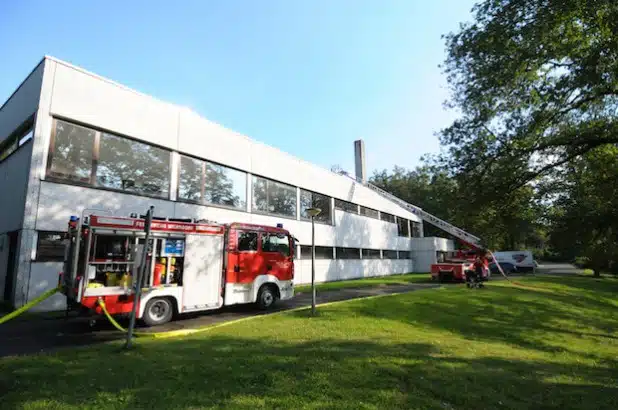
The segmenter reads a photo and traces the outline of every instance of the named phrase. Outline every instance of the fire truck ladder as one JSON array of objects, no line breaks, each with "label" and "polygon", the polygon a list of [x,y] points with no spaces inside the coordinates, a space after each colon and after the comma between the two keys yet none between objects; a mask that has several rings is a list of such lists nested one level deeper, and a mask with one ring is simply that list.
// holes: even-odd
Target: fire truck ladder
[{"label": "fire truck ladder", "polygon": [[435,216],[414,205],[410,204],[403,200],[370,183],[363,183],[366,187],[376,192],[385,198],[393,202],[414,214],[418,216],[423,220],[454,236],[462,241],[475,247],[482,247],[481,243],[481,239]]}]

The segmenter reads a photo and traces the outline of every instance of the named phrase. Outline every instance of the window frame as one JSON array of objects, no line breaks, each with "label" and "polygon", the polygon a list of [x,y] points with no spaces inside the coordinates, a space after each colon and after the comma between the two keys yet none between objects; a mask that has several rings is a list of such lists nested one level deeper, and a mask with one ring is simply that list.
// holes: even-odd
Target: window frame
[{"label": "window frame", "polygon": [[[22,147],[34,139],[35,121],[36,113],[33,113],[15,129],[0,143],[0,154],[11,149],[9,148],[14,145],[14,147],[4,158],[0,159],[0,163],[1,163],[7,160],[18,151]],[[20,140],[31,132],[32,136],[23,142]]]},{"label": "window frame", "polygon": [[[45,180],[68,185],[80,186],[95,189],[162,200],[171,200],[172,196],[172,192],[173,150],[169,148],[132,138],[123,134],[92,126],[84,123],[55,116],[52,119],[52,127],[48,146],[47,161],[45,171]],[[97,171],[99,159],[100,142],[102,133],[133,142],[146,145],[166,151],[169,155],[169,178],[166,196],[151,195],[146,193],[130,191],[98,185],[96,182]],[[57,121],[61,121],[67,124],[88,129],[95,133],[93,145],[89,182],[84,182],[57,177],[51,174],[51,169],[55,148]]]},{"label": "window frame", "polygon": [[[397,222],[396,216],[392,214],[385,212],[380,211],[380,220],[388,223],[392,223],[396,224]],[[386,215],[389,219],[392,218],[392,220],[383,219]]]},{"label": "window frame", "polygon": [[[260,252],[264,253],[268,253],[281,255],[286,258],[290,258],[293,253],[292,249],[292,245],[290,242],[290,236],[285,234],[272,232],[260,232],[259,239],[259,246]],[[285,254],[281,252],[277,251],[269,250],[264,250],[264,240],[267,236],[269,239],[272,235],[278,238],[279,235],[283,235],[286,239],[288,252]]]},{"label": "window frame", "polygon": [[[362,259],[361,254],[361,250],[360,248],[342,247],[335,247],[335,259],[340,260],[360,260]],[[351,250],[358,251],[358,256],[352,257],[353,258],[347,257],[343,258],[339,257],[339,253],[338,250],[340,249],[347,250]]]},{"label": "window frame", "polygon": [[[247,212],[247,205],[248,201],[247,194],[247,178],[248,172],[232,167],[214,162],[190,155],[178,152],[178,165],[175,171],[177,184],[176,189],[176,201],[186,203],[206,206],[238,211]],[[233,171],[243,173],[245,182],[244,185],[244,205],[238,207],[222,204],[212,203],[205,201],[206,191],[206,170],[207,164],[211,164],[215,166],[220,166],[229,169]],[[197,201],[184,198],[181,198],[180,194],[182,162],[182,157],[201,162],[201,170],[202,174],[201,178],[200,195],[201,200]]]},{"label": "window frame", "polygon": [[[299,187],[263,176],[255,174],[251,174],[251,201],[250,212],[252,213],[294,220],[298,220],[299,196]],[[279,184],[295,189],[295,200],[294,215],[292,216],[275,212],[265,211],[260,210],[254,207],[254,197],[255,199],[254,191],[254,183],[257,178],[262,179],[266,181],[266,199],[267,207],[270,205],[268,200],[270,196],[268,192],[269,188],[269,182],[273,182]]]},{"label": "window frame", "polygon": [[[260,236],[258,231],[248,230],[238,230],[236,233],[236,238],[235,251],[241,253],[256,253],[259,251],[260,247]],[[240,238],[242,234],[251,234],[255,235],[255,250],[241,250],[239,245],[240,243]]]},{"label": "window frame", "polygon": [[45,235],[60,235],[61,237],[60,242],[64,241],[66,236],[67,232],[63,231],[41,230],[37,230],[36,252],[34,262],[64,262],[65,256],[65,244],[63,244],[62,256],[57,255],[53,256],[41,256],[40,248],[41,242],[41,238]]},{"label": "window frame", "polygon": [[[301,199],[298,204],[299,210],[299,220],[307,222],[311,222],[311,217],[303,217],[302,212],[302,198],[303,192],[310,193],[311,195],[320,195],[328,199],[328,203],[329,207],[328,208],[329,216],[328,221],[321,220],[314,218],[315,223],[318,223],[328,225],[333,225],[334,223],[332,202],[333,198],[328,195],[302,188],[298,186],[299,192],[299,199]],[[313,203],[313,196],[312,197],[312,205]]]},{"label": "window frame", "polygon": [[[346,201],[338,198],[334,198],[334,209],[337,210],[357,215],[359,215],[359,208],[360,208],[358,204],[355,204],[349,201]],[[339,201],[345,204],[347,204],[352,205],[356,207],[356,211],[354,212],[350,210],[340,207],[337,206],[337,201]]]},{"label": "window frame", "polygon": [[[398,250],[386,249],[387,250],[382,250],[382,259],[389,260],[395,260],[399,259],[399,255]],[[393,254],[391,253],[394,253],[394,257],[387,257],[386,252]]]},{"label": "window frame", "polygon": [[[368,249],[362,248],[361,253],[362,259],[373,260],[378,260],[383,259],[382,252],[380,249],[376,249],[370,248],[372,249]],[[365,252],[367,252],[368,251],[374,254],[370,257],[365,257]],[[375,252],[377,252],[377,255],[375,255],[374,251]]]},{"label": "window frame", "polygon": [[[397,235],[400,237],[406,238],[410,238],[410,220],[401,217],[397,217],[396,221],[397,227]],[[403,235],[403,230],[399,228],[401,228],[400,221],[405,221],[405,225],[404,226],[406,227],[407,235]]]},{"label": "window frame", "polygon": [[[321,246],[315,245],[316,251],[316,260],[334,260],[334,247],[332,246]],[[300,245],[299,259],[302,260],[311,260],[311,245]],[[320,257],[324,255],[318,253],[318,249],[324,250],[329,249],[330,251],[330,257],[328,258]],[[309,248],[309,255],[306,257],[303,256],[303,248]]]},{"label": "window frame", "polygon": [[[360,212],[359,210],[359,215],[370,218],[379,220],[380,218],[380,211],[377,210],[369,207],[366,207],[361,205],[359,206]],[[375,212],[375,216],[373,215],[369,215],[365,213],[363,213],[363,210]]]},{"label": "window frame", "polygon": [[[399,250],[398,253],[398,259],[401,260],[412,260],[412,255],[411,251],[407,251]],[[401,255],[402,253],[407,254],[408,257],[402,257]]]}]

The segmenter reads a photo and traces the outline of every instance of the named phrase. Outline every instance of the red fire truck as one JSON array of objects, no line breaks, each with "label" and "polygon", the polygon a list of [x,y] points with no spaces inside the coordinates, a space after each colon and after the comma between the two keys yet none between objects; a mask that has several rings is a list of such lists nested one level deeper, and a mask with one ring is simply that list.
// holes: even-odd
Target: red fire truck
[{"label": "red fire truck", "polygon": [[82,221],[77,217],[71,217],[67,237],[67,248],[64,270],[59,279],[62,291],[67,297],[67,308],[100,315],[102,311],[98,302],[101,297],[111,315],[129,314],[133,307],[135,288],[134,278],[138,277],[142,252],[146,252],[146,265],[141,286],[142,292],[135,316],[149,326],[159,325],[169,321],[177,314],[215,309],[234,304],[255,303],[262,309],[270,308],[276,301],[293,298],[294,261],[294,237],[281,226],[275,227],[239,223],[221,224],[157,218],[152,221],[149,242],[145,243],[145,219],[133,217],[129,218],[97,215],[82,216]]},{"label": "red fire truck", "polygon": [[[473,249],[469,250],[459,250],[448,252],[443,259],[434,264],[431,265],[431,274],[432,280],[436,280],[440,282],[457,281],[466,281],[466,275],[468,272],[475,271],[474,262],[478,253],[478,249]],[[481,279],[483,281],[489,280],[490,276],[490,272],[488,266],[488,260],[485,258],[483,273]]]}]

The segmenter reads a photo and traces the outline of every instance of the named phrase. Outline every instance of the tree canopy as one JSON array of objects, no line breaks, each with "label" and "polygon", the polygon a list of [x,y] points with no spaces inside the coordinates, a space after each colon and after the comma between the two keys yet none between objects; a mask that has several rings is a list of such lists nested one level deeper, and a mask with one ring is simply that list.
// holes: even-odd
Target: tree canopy
[{"label": "tree canopy", "polygon": [[585,261],[596,270],[618,268],[618,195],[618,61],[618,2],[611,0],[486,0],[474,5],[472,21],[461,24],[458,30],[444,36],[447,54],[443,67],[449,84],[451,96],[445,107],[457,110],[458,118],[438,134],[444,151],[437,157],[411,172],[398,167],[391,173],[384,171],[373,175],[373,182],[485,239],[490,246],[511,248],[520,246],[549,248],[557,257]]}]

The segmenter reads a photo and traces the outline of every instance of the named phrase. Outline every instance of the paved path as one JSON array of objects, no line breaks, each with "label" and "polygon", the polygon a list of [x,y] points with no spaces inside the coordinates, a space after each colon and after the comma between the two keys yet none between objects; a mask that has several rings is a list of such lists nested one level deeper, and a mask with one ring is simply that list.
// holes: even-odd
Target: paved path
[{"label": "paved path", "polygon": [[[27,354],[70,347],[87,345],[124,338],[123,334],[116,330],[104,319],[93,329],[89,328],[87,320],[79,318],[60,319],[56,318],[50,318],[44,319],[38,318],[30,320],[17,320],[0,325],[0,356]],[[299,293],[291,300],[280,302],[274,310],[267,312],[259,312],[251,305],[242,305],[227,307],[217,311],[206,312],[201,314],[189,314],[165,325],[152,328],[144,328],[139,331],[155,332],[202,327],[255,315],[262,315],[289,309],[311,305],[311,296],[309,292]],[[406,292],[440,286],[436,284],[425,284],[395,285],[386,285],[369,288],[344,289],[318,292],[316,299],[318,303],[331,302],[387,294]],[[126,327],[126,322],[120,323]]]}]

